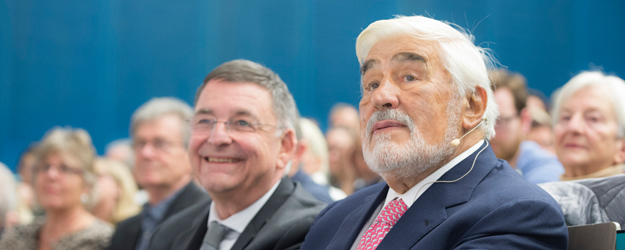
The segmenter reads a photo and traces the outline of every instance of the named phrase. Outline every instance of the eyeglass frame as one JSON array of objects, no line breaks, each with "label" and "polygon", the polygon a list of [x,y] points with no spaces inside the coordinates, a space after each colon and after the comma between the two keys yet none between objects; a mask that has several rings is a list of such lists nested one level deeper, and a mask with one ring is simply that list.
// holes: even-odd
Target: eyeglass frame
[{"label": "eyeglass frame", "polygon": [[[145,141],[133,139],[131,146],[134,151],[137,152],[143,149],[145,146],[150,145],[157,151],[164,152],[169,152],[171,148],[175,147],[177,143],[157,137],[158,138],[156,138],[152,140],[145,140]],[[183,143],[179,143],[181,147],[184,147]]]},{"label": "eyeglass frame", "polygon": [[[197,114],[187,120],[189,127],[193,133],[210,134],[214,131],[215,126],[219,123],[223,123],[225,127],[228,134],[231,134],[233,130],[238,133],[255,133],[259,131],[262,126],[271,126],[276,128],[280,130],[287,129],[286,126],[277,125],[269,123],[254,122],[246,120],[236,116],[229,119],[225,121],[218,120],[215,116],[206,114]],[[202,129],[198,129],[199,125],[197,119],[201,117],[202,118],[206,118],[210,117],[215,119],[207,119],[210,123],[205,125],[211,128]],[[232,125],[242,121],[248,123],[250,126],[251,131],[246,131],[243,129],[237,129],[237,125]],[[235,128],[231,130],[231,126],[235,126]]]},{"label": "eyeglass frame", "polygon": [[514,115],[503,117],[504,116],[499,116],[495,124],[494,129],[499,130],[503,129],[501,128],[507,129],[507,126],[515,119],[520,118],[519,114],[514,114]]},{"label": "eyeglass frame", "polygon": [[33,166],[33,172],[37,174],[42,173],[48,173],[52,167],[54,165],[58,165],[58,167],[53,169],[56,169],[57,173],[67,175],[71,174],[76,175],[80,175],[84,174],[85,170],[80,168],[76,168],[68,166],[65,164],[50,164],[44,163],[46,164],[38,164]]}]

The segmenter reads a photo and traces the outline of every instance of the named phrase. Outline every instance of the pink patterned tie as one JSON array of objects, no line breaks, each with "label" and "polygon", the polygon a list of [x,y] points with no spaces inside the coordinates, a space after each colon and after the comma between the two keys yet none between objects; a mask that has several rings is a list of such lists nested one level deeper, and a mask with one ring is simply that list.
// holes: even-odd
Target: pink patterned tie
[{"label": "pink patterned tie", "polygon": [[406,204],[404,203],[402,199],[394,199],[386,205],[379,215],[363,236],[358,246],[357,250],[373,250],[377,248],[380,243],[387,234],[403,214],[406,212],[407,208]]}]

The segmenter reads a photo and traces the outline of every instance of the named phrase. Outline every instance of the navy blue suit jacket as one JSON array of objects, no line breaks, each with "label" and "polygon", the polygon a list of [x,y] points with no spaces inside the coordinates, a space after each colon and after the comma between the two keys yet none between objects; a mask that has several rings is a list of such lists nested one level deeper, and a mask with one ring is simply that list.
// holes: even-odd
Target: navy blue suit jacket
[{"label": "navy blue suit jacket", "polygon": [[[390,249],[394,250],[415,249],[567,249],[568,239],[568,231],[560,207],[552,197],[535,184],[530,184],[504,161],[496,158],[489,145],[479,156],[472,171],[462,179],[453,183],[435,183],[423,193],[398,221],[378,246],[378,250]],[[330,205],[319,214],[312,226],[301,249],[350,249],[359,233],[376,209],[385,199],[389,187],[384,182],[357,192],[343,200]],[[443,175],[439,180],[455,180],[468,172],[477,154],[485,145]]]}]

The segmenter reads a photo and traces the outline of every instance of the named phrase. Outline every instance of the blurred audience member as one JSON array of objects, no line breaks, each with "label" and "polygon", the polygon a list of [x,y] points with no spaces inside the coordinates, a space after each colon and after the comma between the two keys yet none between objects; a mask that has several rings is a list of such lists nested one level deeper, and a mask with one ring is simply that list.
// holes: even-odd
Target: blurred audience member
[{"label": "blurred audience member", "polygon": [[346,194],[340,189],[330,185],[329,158],[328,146],[325,137],[317,124],[309,119],[301,118],[300,121],[300,127],[302,131],[303,140],[308,145],[302,157],[302,164],[303,162],[302,170],[310,176],[312,180],[321,185],[329,188],[329,194],[333,200],[339,200],[345,198]]},{"label": "blurred audience member", "polygon": [[132,141],[129,139],[117,139],[107,144],[106,147],[105,157],[111,159],[119,161],[125,164],[128,168],[133,169],[134,165],[134,153],[132,147]]},{"label": "blurred audience member", "polygon": [[96,182],[98,194],[97,195],[97,201],[91,211],[95,216],[114,225],[140,212],[140,206],[134,200],[134,196],[137,191],[137,187],[129,168],[122,163],[116,160],[104,158],[100,158],[96,160],[95,169],[98,177]]},{"label": "blurred audience member", "polygon": [[345,127],[357,132],[359,129],[359,114],[357,109],[351,105],[344,103],[337,103],[331,108],[330,115],[330,128],[337,127]]},{"label": "blurred audience member", "polygon": [[33,186],[38,203],[45,210],[45,217],[38,218],[29,225],[15,227],[5,232],[0,241],[0,249],[43,249],[68,250],[85,249],[101,249],[107,246],[114,229],[111,225],[98,219],[87,210],[87,206],[90,204],[96,178],[94,171],[95,151],[88,133],[82,129],[54,128],[48,132],[34,150],[36,158],[36,162],[33,169]]},{"label": "blurred audience member", "polygon": [[498,105],[500,116],[495,126],[495,136],[491,140],[492,147],[497,157],[505,160],[514,168],[521,173],[526,180],[532,183],[539,183],[557,181],[564,171],[563,167],[558,161],[556,157],[540,147],[538,144],[532,141],[524,141],[531,126],[531,118],[529,110],[526,107],[527,96],[526,81],[524,77],[517,73],[512,73],[504,69],[490,71],[489,76],[492,82],[492,86],[495,100]]},{"label": "blurred audience member", "polygon": [[302,157],[303,167],[302,165],[302,170],[312,178],[317,183],[321,185],[327,185],[329,176],[328,155],[328,146],[322,131],[319,128],[314,122],[306,118],[300,118],[300,128],[302,132],[303,140],[305,140],[308,146]]},{"label": "blurred audience member", "polygon": [[355,187],[354,192],[364,188],[378,183],[384,180],[369,167],[365,161],[363,153],[363,148],[360,140],[356,140],[356,146],[354,150],[354,154],[352,158],[353,164],[356,168],[358,175],[358,177],[354,184]]},{"label": "blurred audience member", "polygon": [[4,230],[16,225],[20,222],[16,211],[17,203],[18,199],[16,193],[16,183],[12,172],[4,164],[0,162],[0,238]]},{"label": "blurred audience member", "polygon": [[343,127],[335,127],[326,132],[326,137],[329,153],[329,168],[331,185],[339,188],[347,195],[352,194],[355,190],[354,184],[358,177],[358,171],[353,160],[357,144],[357,135],[350,129]]},{"label": "blurred audience member", "polygon": [[37,205],[34,196],[34,191],[32,187],[32,173],[34,164],[36,159],[33,150],[34,146],[32,144],[21,153],[19,162],[17,167],[21,181],[17,185],[17,196],[18,198],[17,211],[20,224],[27,224],[31,223],[34,217],[33,213],[41,216],[43,213],[42,209]]},{"label": "blurred audience member", "polygon": [[625,159],[625,81],[615,76],[607,76],[600,72],[583,72],[574,77],[555,93],[553,112],[556,152],[566,171],[561,179],[566,180],[605,177],[623,173],[623,163]]},{"label": "blurred audience member", "polygon": [[302,120],[306,118],[300,118],[299,123],[295,125],[295,133],[298,140],[295,150],[295,155],[289,163],[288,176],[294,181],[301,183],[303,188],[314,196],[318,200],[326,203],[330,203],[334,201],[330,196],[329,190],[326,186],[318,184],[312,180],[310,176],[303,171],[304,160],[304,156],[308,150],[310,146],[307,140],[303,136],[303,132],[301,128]]},{"label": "blurred audience member", "polygon": [[135,111],[131,119],[131,133],[135,158],[133,173],[138,184],[146,190],[149,195],[149,199],[140,214],[118,223],[109,249],[116,250],[133,249],[142,250],[147,249],[153,232],[160,223],[174,214],[198,202],[204,201],[209,198],[206,193],[199,188],[192,182],[191,169],[187,150],[190,132],[186,121],[194,114],[192,108],[184,102],[174,98],[153,98]]},{"label": "blurred audience member", "polygon": [[533,141],[537,143],[544,149],[555,155],[555,141],[551,121],[551,117],[545,110],[536,108],[531,108],[529,109],[532,122],[531,123],[531,128],[529,132],[526,137],[527,140]]},{"label": "blurred audience member", "polygon": [[541,109],[546,112],[548,112],[550,108],[549,98],[547,97],[539,90],[528,88],[528,95],[526,103],[526,106],[531,109],[535,108],[540,109]]}]

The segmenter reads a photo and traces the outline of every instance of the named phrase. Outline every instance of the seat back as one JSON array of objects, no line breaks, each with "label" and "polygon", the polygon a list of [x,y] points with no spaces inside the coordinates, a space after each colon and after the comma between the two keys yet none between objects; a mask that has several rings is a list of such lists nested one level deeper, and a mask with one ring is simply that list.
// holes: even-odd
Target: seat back
[{"label": "seat back", "polygon": [[619,223],[609,222],[611,223],[605,223],[577,226],[568,226],[569,238],[569,250],[615,250],[616,242],[616,231],[620,229]]}]

